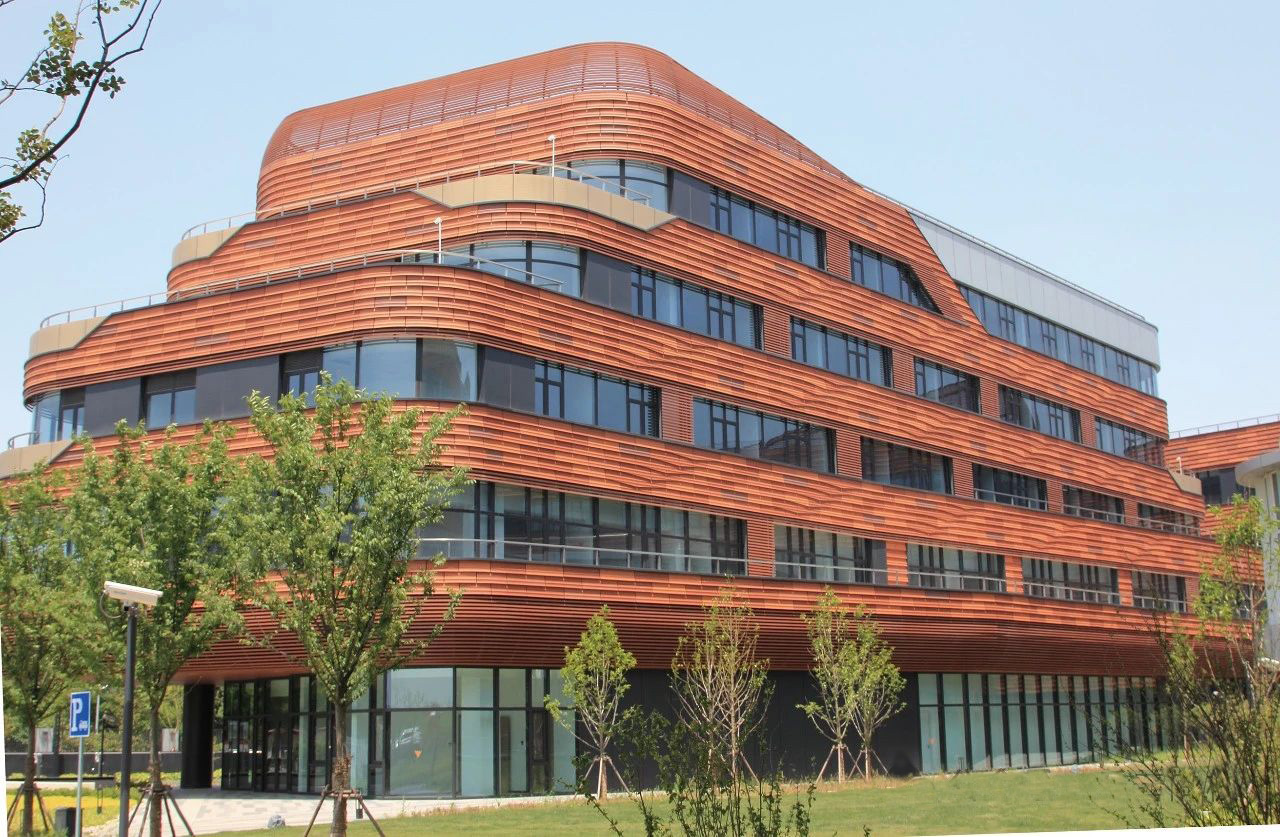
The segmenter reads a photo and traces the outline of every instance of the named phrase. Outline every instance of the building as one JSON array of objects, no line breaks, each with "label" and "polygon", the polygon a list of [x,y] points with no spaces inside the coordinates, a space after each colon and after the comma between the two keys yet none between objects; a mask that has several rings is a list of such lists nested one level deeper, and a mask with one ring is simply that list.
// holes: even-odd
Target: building
[{"label": "building", "polygon": [[[1273,518],[1280,513],[1280,414],[1182,430],[1172,434],[1167,454],[1172,462],[1200,479],[1206,506],[1230,504],[1234,495],[1259,498],[1265,514]],[[1280,657],[1280,578],[1276,577],[1276,544],[1273,537],[1263,547],[1268,557],[1264,564],[1268,621],[1267,647],[1272,658]],[[1215,517],[1209,514],[1204,522],[1207,533],[1215,530]]]},{"label": "building", "polygon": [[[369,794],[481,796],[545,791],[570,769],[571,741],[549,725],[540,701],[556,687],[562,652],[601,603],[609,603],[625,644],[640,660],[633,697],[660,704],[676,636],[726,584],[755,611],[777,691],[766,726],[769,752],[794,771],[813,771],[827,748],[795,706],[809,681],[802,619],[826,584],[877,615],[908,679],[907,706],[875,745],[885,765],[902,773],[1088,761],[1112,739],[1158,744],[1163,733],[1154,714],[1160,659],[1149,632],[1152,611],[1184,610],[1212,544],[1197,532],[1204,506],[1195,480],[1166,468],[1167,413],[1156,391],[1157,329],[1138,315],[857,183],[769,122],[664,55],[644,47],[606,43],[574,46],[305,110],[285,118],[265,149],[254,211],[195,227],[176,245],[165,291],[154,297],[52,315],[33,336],[23,395],[35,410],[32,444],[7,452],[0,468],[9,473],[42,456],[73,463],[72,430],[105,436],[119,417],[158,427],[211,417],[243,423],[245,393],[309,388],[322,368],[430,407],[470,402],[452,435],[447,460],[469,465],[478,484],[423,541],[450,557],[440,581],[467,591],[460,613],[419,666],[390,674],[355,714],[353,776]],[[214,686],[225,689],[224,787],[315,792],[326,782],[329,714],[305,675],[262,651],[226,644],[187,667],[186,784],[207,783]]]}]

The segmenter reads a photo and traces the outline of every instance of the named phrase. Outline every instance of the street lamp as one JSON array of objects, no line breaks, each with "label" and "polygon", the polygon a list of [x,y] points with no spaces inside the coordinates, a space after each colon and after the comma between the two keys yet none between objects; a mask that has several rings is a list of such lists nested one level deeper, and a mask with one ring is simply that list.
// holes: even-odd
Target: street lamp
[{"label": "street lamp", "polygon": [[119,837],[125,837],[128,829],[129,786],[131,771],[132,747],[132,730],[136,633],[136,615],[138,607],[154,607],[162,596],[162,591],[108,581],[105,581],[103,591],[105,595],[122,603],[127,615],[126,656],[122,720],[120,805],[119,809],[118,830]]}]

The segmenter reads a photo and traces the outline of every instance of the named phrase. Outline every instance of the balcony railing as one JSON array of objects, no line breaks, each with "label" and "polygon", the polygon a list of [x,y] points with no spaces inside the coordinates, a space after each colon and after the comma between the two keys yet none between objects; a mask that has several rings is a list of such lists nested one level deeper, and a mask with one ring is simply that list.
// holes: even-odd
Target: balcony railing
[{"label": "balcony railing", "polygon": [[1142,517],[1138,517],[1136,521],[1138,526],[1158,531],[1188,535],[1197,536],[1201,533],[1198,524],[1189,524]]},{"label": "balcony railing", "polygon": [[1064,583],[1024,580],[1023,588],[1025,595],[1033,597],[1078,602],[1119,605],[1121,601],[1118,591],[1093,588],[1071,586]]},{"label": "balcony railing", "polygon": [[1063,509],[1064,513],[1069,515],[1106,522],[1124,524],[1124,513],[1095,509],[1090,507],[1068,504],[1064,504]]},{"label": "balcony railing", "polygon": [[1133,598],[1134,606],[1138,608],[1170,612],[1183,613],[1187,612],[1187,604],[1184,598],[1173,597],[1142,595],[1135,592]]},{"label": "balcony railing", "polygon": [[908,586],[926,589],[953,590],[976,592],[1006,592],[1007,584],[1004,578],[986,575],[968,574],[957,572],[936,572],[911,569],[908,573]]},{"label": "balcony railing", "polygon": [[608,179],[597,177],[563,165],[553,165],[543,161],[507,160],[435,173],[416,178],[391,181],[362,189],[332,193],[300,203],[294,203],[243,212],[199,223],[187,229],[181,236],[182,240],[198,235],[241,226],[248,223],[272,220],[300,215],[318,210],[336,207],[362,200],[418,190],[424,187],[501,174],[542,174],[582,181],[609,192],[646,205],[650,204],[649,196],[640,191],[624,187]]},{"label": "balcony railing", "polygon": [[888,583],[888,575],[886,569],[869,568],[775,560],[775,578],[785,579],[804,580],[849,584],[871,584],[884,585]]},{"label": "balcony railing", "polygon": [[995,491],[987,489],[975,488],[975,497],[980,500],[1042,511],[1047,510],[1047,500]]},{"label": "balcony railing", "polygon": [[38,441],[38,435],[36,431],[27,431],[15,434],[7,440],[6,449],[14,449],[21,446],[28,446],[34,444]]},{"label": "balcony railing", "polygon": [[584,545],[487,539],[421,538],[419,542],[419,556],[442,554],[448,559],[479,559],[662,571],[706,575],[726,575],[741,576],[746,574],[746,558],[695,555],[627,549],[603,548]]},{"label": "balcony railing", "polygon": [[1280,422],[1280,413],[1262,416],[1178,430],[1170,433],[1170,439],[1177,439],[1190,436],[1254,426],[1276,422]]},{"label": "balcony railing", "polygon": [[[207,283],[182,289],[129,298],[55,313],[43,318],[40,328],[65,322],[163,304],[183,301],[274,284],[284,281],[322,276],[342,271],[380,265],[420,262],[470,268],[509,278],[524,276],[536,287],[558,289],[562,284],[561,280],[513,267],[508,264],[455,251],[428,249],[386,250],[253,274],[247,276]],[[436,262],[428,262],[422,259],[425,254],[433,257]]]}]

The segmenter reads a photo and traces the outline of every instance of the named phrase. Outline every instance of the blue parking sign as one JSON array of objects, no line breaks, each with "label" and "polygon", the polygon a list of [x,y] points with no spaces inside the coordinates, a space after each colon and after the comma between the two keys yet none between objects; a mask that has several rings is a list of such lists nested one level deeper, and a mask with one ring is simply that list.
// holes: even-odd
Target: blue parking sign
[{"label": "blue parking sign", "polygon": [[89,736],[91,731],[91,691],[78,691],[70,694],[70,720],[68,738],[84,738]]}]

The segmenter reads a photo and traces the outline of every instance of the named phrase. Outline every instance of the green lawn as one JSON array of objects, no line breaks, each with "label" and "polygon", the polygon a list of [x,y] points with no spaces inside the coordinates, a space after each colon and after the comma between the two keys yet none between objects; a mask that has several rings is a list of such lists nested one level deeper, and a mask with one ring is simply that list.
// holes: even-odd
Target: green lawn
[{"label": "green lawn", "polygon": [[[84,823],[86,827],[116,821],[118,809],[118,798],[113,791],[104,791],[102,795],[103,813],[97,814],[97,792],[92,789],[92,784],[87,784],[83,792],[82,804],[85,818]],[[52,788],[41,788],[41,795],[52,827],[55,809],[65,807],[72,808],[75,804],[75,796],[74,789]],[[12,828],[10,833],[16,834],[20,831],[21,813],[21,801],[19,810],[11,824]],[[42,826],[38,802],[35,811],[35,824],[38,831]],[[7,795],[6,802],[12,804],[16,791],[10,790]]]},{"label": "green lawn", "polygon": [[[877,782],[867,788],[856,782],[849,788],[818,792],[813,807],[813,835],[861,835],[865,824],[874,835],[896,835],[1118,828],[1126,825],[1107,809],[1128,814],[1135,794],[1116,772],[1079,772],[1017,771]],[[382,824],[389,837],[434,834],[488,835],[611,834],[602,816],[578,800],[559,804],[520,805],[391,819]],[[609,804],[610,813],[620,820],[625,835],[643,834],[634,805],[621,800]],[[301,828],[238,833],[274,837],[301,834]],[[370,825],[352,821],[352,835],[374,834]]]}]

